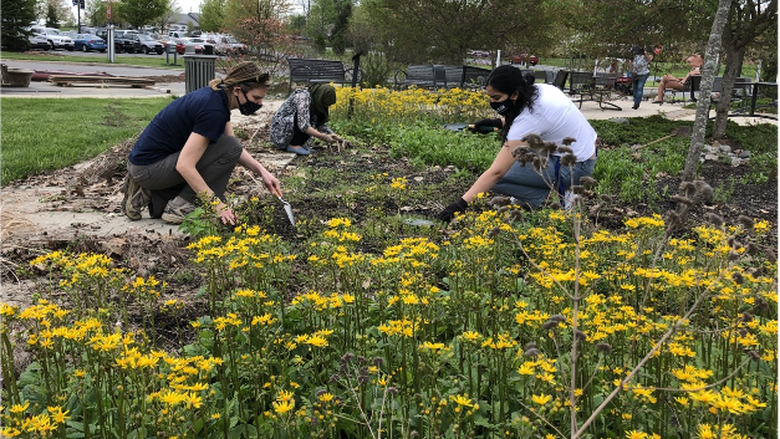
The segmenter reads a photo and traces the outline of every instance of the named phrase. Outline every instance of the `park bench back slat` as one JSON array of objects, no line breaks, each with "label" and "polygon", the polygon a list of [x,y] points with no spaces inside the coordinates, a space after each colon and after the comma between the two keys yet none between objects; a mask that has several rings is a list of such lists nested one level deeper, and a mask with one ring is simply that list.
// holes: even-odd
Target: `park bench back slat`
[{"label": "park bench back slat", "polygon": [[395,86],[399,88],[407,88],[411,86],[416,86],[422,88],[451,88],[455,87],[478,88],[483,87],[491,70],[474,67],[466,66],[422,65],[409,65],[406,70],[396,74],[395,79]]},{"label": "park bench back slat", "polygon": [[332,83],[342,84],[351,83],[351,70],[344,67],[344,64],[340,61],[317,59],[295,58],[290,57],[288,60],[290,71],[290,89],[294,83]]}]

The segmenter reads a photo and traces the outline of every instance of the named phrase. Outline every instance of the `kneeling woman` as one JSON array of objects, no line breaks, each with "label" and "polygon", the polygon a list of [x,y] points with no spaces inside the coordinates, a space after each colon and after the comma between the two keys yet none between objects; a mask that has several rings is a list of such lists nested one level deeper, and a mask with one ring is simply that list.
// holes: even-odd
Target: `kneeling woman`
[{"label": "kneeling woman", "polygon": [[279,181],[245,150],[233,131],[230,111],[237,108],[242,114],[251,115],[260,108],[267,91],[269,75],[250,62],[244,62],[237,65],[229,71],[224,79],[214,79],[205,87],[187,94],[173,101],[160,111],[142,133],[129,154],[128,175],[125,185],[122,209],[130,220],[140,220],[143,211],[148,208],[151,216],[173,224],[180,224],[186,215],[194,211],[199,198],[214,198],[217,212],[224,223],[235,224],[236,218],[224,196],[230,177],[236,165],[240,164],[261,178],[267,189],[274,194],[280,192]]},{"label": "kneeling woman", "polygon": [[271,142],[279,149],[305,156],[311,152],[309,146],[313,137],[329,143],[342,140],[326,124],[329,119],[329,107],[336,103],[336,92],[333,86],[326,84],[315,84],[306,89],[297,89],[290,95],[280,107],[272,119],[270,138]]},{"label": "kneeling woman", "polygon": [[[488,170],[484,172],[461,198],[447,206],[438,216],[439,220],[450,221],[456,212],[464,211],[477,194],[490,191],[514,197],[518,203],[538,207],[550,196],[551,188],[562,194],[572,183],[577,184],[581,177],[591,175],[595,166],[597,133],[570,99],[556,86],[545,84],[534,85],[532,77],[525,78],[517,68],[506,65],[496,68],[487,79],[486,91],[491,106],[505,120],[495,119],[489,122],[502,129],[502,147]],[[570,166],[561,165],[560,153],[553,153],[545,168],[538,170],[530,163],[524,164],[515,160],[513,150],[529,144],[523,139],[530,135],[560,146],[566,144],[576,158],[576,163]]]}]

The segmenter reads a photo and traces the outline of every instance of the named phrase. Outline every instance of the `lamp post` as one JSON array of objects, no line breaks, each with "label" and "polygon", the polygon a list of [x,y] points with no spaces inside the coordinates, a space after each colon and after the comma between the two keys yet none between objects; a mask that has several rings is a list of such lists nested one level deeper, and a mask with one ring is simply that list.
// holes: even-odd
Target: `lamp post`
[{"label": "lamp post", "polygon": [[72,0],[72,4],[77,7],[77,33],[81,33],[81,22],[80,18],[81,16],[80,11],[85,8],[85,0]]}]

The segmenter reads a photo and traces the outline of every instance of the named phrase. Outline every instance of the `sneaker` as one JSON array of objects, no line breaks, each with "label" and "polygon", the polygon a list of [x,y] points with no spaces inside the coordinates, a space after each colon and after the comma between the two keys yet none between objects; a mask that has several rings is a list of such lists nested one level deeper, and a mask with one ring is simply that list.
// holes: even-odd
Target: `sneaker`
[{"label": "sneaker", "polygon": [[121,206],[122,211],[130,220],[135,221],[141,219],[143,209],[147,209],[151,200],[150,190],[142,187],[136,183],[134,179],[128,174],[122,189],[124,196]]},{"label": "sneaker", "polygon": [[170,224],[181,224],[186,216],[192,213],[197,208],[194,204],[183,199],[178,196],[170,201],[169,200],[161,217],[164,221]]}]

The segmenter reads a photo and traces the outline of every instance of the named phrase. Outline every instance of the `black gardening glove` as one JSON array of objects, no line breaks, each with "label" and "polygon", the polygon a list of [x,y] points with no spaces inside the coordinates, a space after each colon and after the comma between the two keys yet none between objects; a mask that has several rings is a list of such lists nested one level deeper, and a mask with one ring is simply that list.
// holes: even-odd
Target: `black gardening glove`
[{"label": "black gardening glove", "polygon": [[468,204],[463,198],[459,198],[458,200],[450,204],[437,215],[437,219],[446,222],[450,222],[454,217],[456,212],[461,212],[467,210]]},{"label": "black gardening glove", "polygon": [[490,133],[496,130],[501,128],[503,124],[500,118],[494,119],[485,119],[478,121],[473,124],[469,125],[469,129],[474,132],[484,133],[482,134]]}]

